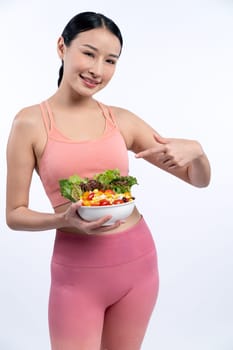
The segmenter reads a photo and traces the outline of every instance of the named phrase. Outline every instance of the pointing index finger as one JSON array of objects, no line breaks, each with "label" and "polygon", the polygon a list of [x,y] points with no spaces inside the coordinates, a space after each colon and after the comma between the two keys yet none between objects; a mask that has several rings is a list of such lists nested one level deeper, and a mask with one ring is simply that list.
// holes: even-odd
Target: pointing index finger
[{"label": "pointing index finger", "polygon": [[135,153],[135,158],[143,158],[149,156],[153,154],[157,154],[157,155],[161,153],[165,154],[166,153],[166,149],[165,145],[158,145],[158,146],[146,149],[146,150],[139,152],[136,154]]}]

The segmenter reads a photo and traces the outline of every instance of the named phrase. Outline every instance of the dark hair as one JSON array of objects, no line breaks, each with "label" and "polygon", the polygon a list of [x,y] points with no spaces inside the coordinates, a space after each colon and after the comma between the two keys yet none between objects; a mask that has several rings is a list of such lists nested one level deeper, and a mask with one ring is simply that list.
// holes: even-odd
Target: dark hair
[{"label": "dark hair", "polygon": [[[90,12],[82,12],[73,17],[68,23],[64,29],[61,35],[63,37],[65,45],[68,47],[71,43],[77,36],[79,33],[83,32],[97,28],[106,28],[119,39],[122,49],[123,42],[122,36],[120,30],[116,24],[109,18],[100,13]],[[60,85],[63,75],[63,61],[59,71],[58,87]]]}]

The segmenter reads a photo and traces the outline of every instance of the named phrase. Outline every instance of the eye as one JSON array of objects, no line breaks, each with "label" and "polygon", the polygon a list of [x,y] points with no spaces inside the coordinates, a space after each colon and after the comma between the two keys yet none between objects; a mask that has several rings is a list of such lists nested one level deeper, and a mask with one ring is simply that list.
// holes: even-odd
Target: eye
[{"label": "eye", "polygon": [[107,59],[106,62],[110,64],[115,65],[116,63],[116,61],[111,59]]},{"label": "eye", "polygon": [[94,54],[92,52],[86,51],[82,53],[85,53],[83,54],[89,57],[94,57]]}]

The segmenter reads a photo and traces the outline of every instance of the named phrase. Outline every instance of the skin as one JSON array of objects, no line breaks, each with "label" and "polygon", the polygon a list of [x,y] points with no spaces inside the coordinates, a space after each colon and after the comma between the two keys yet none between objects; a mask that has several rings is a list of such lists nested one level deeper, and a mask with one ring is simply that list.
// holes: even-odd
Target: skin
[{"label": "skin", "polygon": [[[117,37],[104,28],[99,28],[81,33],[73,40],[70,46],[66,47],[62,37],[58,38],[57,48],[58,54],[64,63],[64,75],[60,86],[53,96],[48,99],[53,112],[57,128],[65,135],[73,140],[93,139],[101,137],[104,131],[105,121],[93,96],[107,85],[113,76],[121,50],[120,42]],[[6,216],[8,226],[12,229],[17,230],[40,231],[54,229],[61,229],[81,234],[108,234],[120,231],[135,224],[140,219],[140,214],[136,208],[130,217],[124,222],[117,222],[110,226],[101,226],[109,219],[109,215],[93,222],[86,222],[77,215],[76,210],[80,203],[66,204],[56,208],[54,213],[43,213],[29,209],[29,197],[31,180],[34,170],[38,171],[39,166],[47,138],[40,111],[39,104],[22,109],[15,117],[9,137],[7,149],[7,195]],[[210,180],[210,167],[209,162],[199,142],[194,140],[163,137],[155,130],[140,118],[131,112],[122,108],[112,107],[120,131],[129,150],[134,151],[136,159],[142,158],[165,171],[196,187],[207,187]]]}]

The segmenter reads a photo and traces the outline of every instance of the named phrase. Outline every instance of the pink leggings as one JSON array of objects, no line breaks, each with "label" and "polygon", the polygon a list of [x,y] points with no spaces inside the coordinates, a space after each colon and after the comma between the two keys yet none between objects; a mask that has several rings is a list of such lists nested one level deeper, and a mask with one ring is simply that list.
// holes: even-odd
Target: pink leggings
[{"label": "pink leggings", "polygon": [[49,305],[49,321],[51,345],[52,350],[139,350],[141,346],[158,294],[158,274],[156,250],[152,236],[143,218],[131,228],[116,234],[100,235],[78,235],[57,231],[51,267],[52,278]]}]

